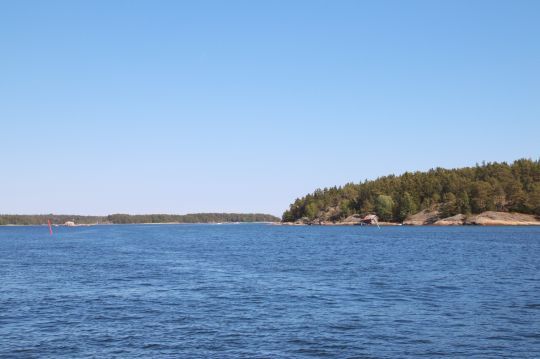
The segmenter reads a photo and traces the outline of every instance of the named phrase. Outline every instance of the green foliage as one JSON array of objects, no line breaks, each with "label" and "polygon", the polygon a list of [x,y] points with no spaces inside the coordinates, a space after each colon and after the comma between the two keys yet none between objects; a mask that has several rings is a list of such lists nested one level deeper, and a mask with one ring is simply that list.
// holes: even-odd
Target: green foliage
[{"label": "green foliage", "polygon": [[533,213],[540,216],[540,183],[536,183],[532,186],[532,190],[529,196],[527,203],[527,207],[531,209]]},{"label": "green foliage", "polygon": [[360,208],[360,212],[366,214],[371,213],[375,211],[375,206],[371,200],[369,199],[367,199],[362,202],[362,206]]},{"label": "green foliage", "polygon": [[445,193],[443,197],[443,201],[440,207],[440,209],[441,217],[445,218],[446,217],[450,217],[460,213],[460,208],[457,201],[456,196],[452,193]]},{"label": "green foliage", "polygon": [[363,215],[376,212],[382,220],[403,221],[407,215],[439,205],[444,217],[461,213],[465,214],[478,213],[489,210],[521,212],[540,215],[540,161],[522,159],[511,163],[490,163],[459,169],[448,169],[438,168],[423,172],[408,172],[399,176],[391,175],[357,184],[349,183],[342,187],[335,187],[320,189],[294,201],[283,215],[282,221],[293,221],[306,217],[312,219],[318,217],[332,209],[333,219],[341,219],[355,213]]},{"label": "green foliage", "polygon": [[459,194],[457,199],[458,213],[466,214],[470,214],[471,213],[471,209],[469,197],[466,191],[461,191]]},{"label": "green foliage", "polygon": [[305,216],[309,218],[310,220],[315,218],[318,213],[318,208],[316,203],[314,202],[307,204],[305,211]]},{"label": "green foliage", "polygon": [[383,221],[387,221],[392,220],[393,209],[394,207],[394,202],[391,196],[384,195],[380,195],[376,198],[375,207],[375,211],[379,218]]},{"label": "green foliage", "polygon": [[407,216],[413,214],[417,212],[418,207],[413,198],[409,192],[404,192],[399,198],[397,206],[397,212],[395,216],[399,221],[405,220]]},{"label": "green foliage", "polygon": [[339,207],[340,207],[340,212],[342,216],[347,217],[352,214],[351,207],[351,201],[346,199],[342,201]]}]

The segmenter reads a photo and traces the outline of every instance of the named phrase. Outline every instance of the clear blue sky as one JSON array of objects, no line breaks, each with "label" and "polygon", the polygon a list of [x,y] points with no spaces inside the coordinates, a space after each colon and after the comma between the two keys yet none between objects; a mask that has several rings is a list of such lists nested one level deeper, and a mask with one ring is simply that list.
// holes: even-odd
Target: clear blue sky
[{"label": "clear blue sky", "polygon": [[282,213],[295,198],[319,188],[406,171],[470,165],[483,161],[509,161],[523,157],[540,157],[540,1],[191,1],[69,1],[4,1],[0,3],[0,146],[1,153],[0,204],[1,213],[177,213],[219,211]]}]

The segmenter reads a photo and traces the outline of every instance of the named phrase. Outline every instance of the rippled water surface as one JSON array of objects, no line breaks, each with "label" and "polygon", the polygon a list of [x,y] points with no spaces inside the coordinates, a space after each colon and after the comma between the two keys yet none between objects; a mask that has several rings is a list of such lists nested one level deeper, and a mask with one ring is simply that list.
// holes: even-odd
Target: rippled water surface
[{"label": "rippled water surface", "polygon": [[540,357],[540,228],[470,227],[441,228],[431,227],[385,227],[381,229],[364,227],[285,227],[257,224],[238,225],[142,225],[59,228],[51,238],[46,227],[0,227],[0,357],[214,357],[218,358],[363,357]]}]

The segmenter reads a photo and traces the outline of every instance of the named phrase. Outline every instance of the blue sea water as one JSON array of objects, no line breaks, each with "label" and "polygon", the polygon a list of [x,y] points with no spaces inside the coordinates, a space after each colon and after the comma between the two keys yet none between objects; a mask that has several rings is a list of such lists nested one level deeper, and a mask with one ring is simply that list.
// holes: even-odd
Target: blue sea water
[{"label": "blue sea water", "polygon": [[50,237],[46,227],[0,227],[0,357],[128,357],[291,358],[326,357],[330,358],[465,357],[539,358],[540,351],[540,227],[382,227],[286,227],[258,224],[237,225],[137,225],[60,228]]}]

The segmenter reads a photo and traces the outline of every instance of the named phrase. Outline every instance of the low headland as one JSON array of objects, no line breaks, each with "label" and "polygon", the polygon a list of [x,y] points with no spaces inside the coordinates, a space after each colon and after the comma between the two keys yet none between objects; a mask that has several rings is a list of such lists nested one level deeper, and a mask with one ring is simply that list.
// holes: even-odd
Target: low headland
[{"label": "low headland", "polygon": [[540,160],[521,159],[510,163],[485,163],[471,167],[452,169],[435,168],[425,172],[407,172],[399,176],[391,175],[360,183],[348,183],[343,186],[319,189],[301,198],[296,199],[282,217],[282,225],[434,225],[438,226],[461,225],[540,225]]}]

